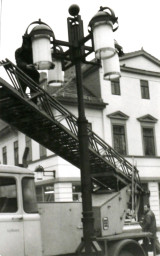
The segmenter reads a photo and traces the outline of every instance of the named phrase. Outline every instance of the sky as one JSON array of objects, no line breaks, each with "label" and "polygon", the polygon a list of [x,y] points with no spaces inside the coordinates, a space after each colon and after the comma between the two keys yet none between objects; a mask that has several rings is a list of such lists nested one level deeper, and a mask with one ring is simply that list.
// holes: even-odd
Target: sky
[{"label": "sky", "polygon": [[114,10],[115,14],[118,17],[119,25],[118,31],[114,32],[114,37],[121,46],[122,46],[125,53],[140,50],[143,46],[143,49],[160,60],[160,0],[86,0],[1,0],[0,7],[1,14],[0,21],[0,60],[7,58],[15,63],[14,53],[17,48],[21,46],[22,40],[22,36],[30,23],[39,19],[39,18],[50,26],[54,32],[56,39],[68,41],[67,22],[67,17],[69,16],[68,9],[72,4],[78,4],[80,8],[80,14],[84,24],[84,29],[85,37],[88,33],[88,24],[91,19],[97,12],[100,6],[109,7]]}]

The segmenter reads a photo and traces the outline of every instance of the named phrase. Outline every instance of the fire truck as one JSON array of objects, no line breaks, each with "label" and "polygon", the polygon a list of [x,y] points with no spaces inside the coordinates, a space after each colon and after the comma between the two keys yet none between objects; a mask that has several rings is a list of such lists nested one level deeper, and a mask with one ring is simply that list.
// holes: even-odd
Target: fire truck
[{"label": "fire truck", "polygon": [[[0,165],[0,231],[1,235],[0,244],[0,256],[27,256],[76,255],[84,255],[84,246],[82,234],[83,229],[81,221],[82,205],[80,202],[48,203],[41,203],[37,204],[36,197],[34,179],[34,173],[26,168],[11,166]],[[128,232],[124,231],[124,225],[131,198],[134,199],[135,208],[138,211],[139,200],[146,194],[142,187],[137,168],[120,155],[97,135],[93,131],[88,128],[89,140],[89,156],[91,165],[92,195],[92,208],[94,220],[94,234],[92,238],[92,253],[96,255],[117,256],[145,256],[147,251],[151,250],[155,252],[155,248],[144,248],[142,243],[144,238],[149,239],[153,236],[148,232],[143,232],[139,225],[138,230],[133,229]],[[67,110],[54,98],[41,88],[17,67],[7,59],[0,63],[1,67],[5,69],[10,79],[10,83],[0,77],[0,118],[4,121],[63,158],[78,168],[80,163],[78,136],[77,118]],[[25,94],[22,89],[18,77],[30,88],[35,92],[33,96]],[[35,104],[33,100],[35,98],[39,105]]]}]

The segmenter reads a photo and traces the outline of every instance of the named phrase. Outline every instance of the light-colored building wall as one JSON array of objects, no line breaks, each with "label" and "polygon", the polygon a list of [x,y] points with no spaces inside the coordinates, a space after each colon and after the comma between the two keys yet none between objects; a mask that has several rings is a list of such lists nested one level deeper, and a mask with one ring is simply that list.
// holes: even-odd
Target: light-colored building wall
[{"label": "light-colored building wall", "polygon": [[[110,82],[107,82],[102,79],[102,83],[103,91],[105,90],[104,96],[103,100],[109,102],[108,106],[104,110],[104,116],[106,124],[105,131],[106,129],[106,138],[107,142],[112,144],[111,125],[110,118],[108,121],[107,115],[115,112],[119,110],[125,114],[129,116],[129,118],[126,123],[127,129],[127,138],[129,146],[128,149],[128,155],[143,155],[142,138],[141,129],[141,125],[137,118],[149,114],[158,119],[159,119],[160,115],[159,99],[157,95],[160,95],[160,80],[152,78],[148,76],[142,77],[139,75],[132,75],[127,75],[123,72],[120,81],[121,95],[111,95],[111,87]],[[149,83],[150,99],[142,99],[141,96],[140,79],[144,79],[150,82]],[[160,145],[159,141],[160,137],[158,132],[160,128],[160,122],[156,122],[155,127],[156,143],[157,155],[160,155]]]},{"label": "light-colored building wall", "polygon": [[[120,95],[113,95],[111,91],[111,82],[103,80],[103,73],[100,69],[101,88],[103,101],[108,103],[107,107],[103,110],[104,136],[107,143],[113,147],[112,120],[107,116],[119,110],[129,117],[125,122],[127,150],[127,160],[133,163],[133,156],[134,158],[134,164],[137,166],[142,182],[147,183],[150,191],[150,202],[152,210],[155,212],[158,223],[160,224],[159,194],[160,172],[160,100],[159,102],[160,95],[160,77],[155,73],[159,74],[160,70],[160,66],[155,59],[154,63],[152,57],[149,59],[142,56],[136,56],[135,58],[133,53],[132,58],[128,59],[122,57],[121,66],[130,67],[132,68],[130,72],[125,72],[122,67],[120,82]],[[152,122],[152,127],[154,127],[155,144],[156,156],[144,156],[143,140],[141,122],[136,119],[147,115],[151,115],[158,121],[153,124]],[[140,80],[147,80],[149,85],[149,89],[150,99],[142,99],[141,93]],[[146,71],[138,73],[138,69]],[[117,125],[121,121],[117,119]],[[153,71],[152,75],[150,71]]]},{"label": "light-colored building wall", "polygon": [[[88,108],[86,106],[85,110],[86,114],[86,117],[89,123],[91,123],[92,127],[92,130],[102,138],[103,138],[103,114],[102,110],[99,110],[95,108],[94,109]],[[77,117],[78,117],[78,110],[76,106],[75,107],[71,106],[67,106],[69,105],[65,106],[67,109]],[[65,122],[61,122],[64,124],[65,126]]]},{"label": "light-colored building wall", "polygon": [[158,183],[156,182],[149,182],[148,186],[149,184],[150,198],[150,204],[151,208],[154,212],[156,217],[157,223],[159,226],[160,224],[160,216],[159,218],[160,213],[159,198],[159,190]]}]

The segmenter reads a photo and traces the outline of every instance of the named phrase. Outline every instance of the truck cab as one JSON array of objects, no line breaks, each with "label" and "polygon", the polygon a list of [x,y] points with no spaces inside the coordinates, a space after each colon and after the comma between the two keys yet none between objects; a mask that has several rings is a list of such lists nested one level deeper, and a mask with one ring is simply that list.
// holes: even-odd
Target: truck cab
[{"label": "truck cab", "polygon": [[0,165],[0,232],[1,236],[0,243],[0,256],[11,256],[11,251],[13,256],[41,256],[42,254],[41,238],[40,217],[38,211],[36,197],[34,181],[34,174],[27,169],[19,167],[12,166]]}]

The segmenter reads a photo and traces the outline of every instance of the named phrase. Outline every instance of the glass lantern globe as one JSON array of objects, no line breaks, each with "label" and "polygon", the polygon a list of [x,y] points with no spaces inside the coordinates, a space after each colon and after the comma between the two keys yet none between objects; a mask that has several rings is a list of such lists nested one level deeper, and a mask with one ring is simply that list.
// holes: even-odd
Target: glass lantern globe
[{"label": "glass lantern globe", "polygon": [[64,72],[62,70],[62,64],[61,59],[55,59],[54,57],[53,62],[54,66],[55,65],[53,69],[48,70],[48,84],[51,86],[61,86],[64,81]]},{"label": "glass lantern globe", "polygon": [[109,58],[113,56],[115,52],[114,43],[113,33],[112,28],[113,28],[112,23],[105,23],[97,22],[94,27],[93,30],[93,37],[94,43],[95,55],[97,59],[102,59]]},{"label": "glass lantern globe", "polygon": [[33,63],[37,66],[39,70],[46,70],[50,69],[52,65],[51,48],[50,41],[50,37],[53,36],[53,32],[52,31],[48,26],[43,24],[39,24],[33,28],[30,34],[31,35],[32,45],[33,59]]},{"label": "glass lantern globe", "polygon": [[43,178],[44,168],[43,167],[39,165],[39,167],[38,165],[35,169],[36,177],[37,180],[42,180]]},{"label": "glass lantern globe", "polygon": [[109,10],[110,13],[103,11],[105,10],[100,9],[98,13],[92,18],[89,24],[89,26],[93,35],[93,39],[95,55],[97,59],[105,59],[114,56],[116,50],[115,49],[114,39],[113,34],[114,29],[113,28],[114,23],[118,22],[117,21],[117,18],[115,17],[114,12],[109,8],[107,7],[103,9],[105,9]]},{"label": "glass lantern globe", "polygon": [[120,78],[121,74],[120,71],[120,67],[118,53],[116,52],[112,57],[104,59],[102,61],[103,70],[104,74],[103,76],[104,80],[110,80],[112,81],[117,79]]}]

